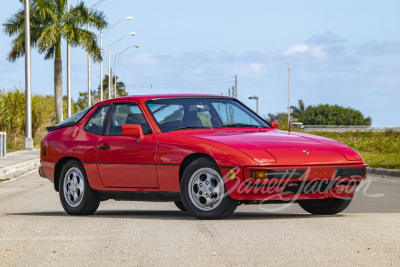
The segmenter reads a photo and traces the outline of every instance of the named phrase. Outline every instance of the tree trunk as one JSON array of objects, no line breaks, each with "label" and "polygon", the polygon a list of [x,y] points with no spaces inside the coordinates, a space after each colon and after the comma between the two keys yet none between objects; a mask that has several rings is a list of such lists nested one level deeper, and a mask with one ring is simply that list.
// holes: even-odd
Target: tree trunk
[{"label": "tree trunk", "polygon": [[57,123],[59,123],[64,120],[63,119],[63,100],[62,79],[62,69],[61,48],[61,39],[58,39],[58,42],[56,43],[54,67],[54,90],[55,106]]},{"label": "tree trunk", "polygon": [[61,58],[55,58],[54,65],[54,89],[55,107],[56,113],[57,123],[59,123],[64,120],[63,119],[63,100],[62,79],[62,62]]}]

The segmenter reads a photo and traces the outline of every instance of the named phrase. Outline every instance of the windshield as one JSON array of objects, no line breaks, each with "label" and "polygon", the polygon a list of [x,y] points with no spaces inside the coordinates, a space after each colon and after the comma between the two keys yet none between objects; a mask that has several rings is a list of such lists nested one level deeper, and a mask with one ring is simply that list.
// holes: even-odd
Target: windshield
[{"label": "windshield", "polygon": [[261,128],[266,127],[271,128],[265,122],[254,114],[247,108],[235,100],[223,98],[177,98],[175,99],[166,99],[150,100],[147,104],[152,114],[159,126],[162,132],[190,129],[219,128]]}]

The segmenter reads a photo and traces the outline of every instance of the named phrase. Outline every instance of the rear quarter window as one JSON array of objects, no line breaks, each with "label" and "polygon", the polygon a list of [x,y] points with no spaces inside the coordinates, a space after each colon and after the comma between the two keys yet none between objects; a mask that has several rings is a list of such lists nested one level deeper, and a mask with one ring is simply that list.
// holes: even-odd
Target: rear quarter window
[{"label": "rear quarter window", "polygon": [[110,106],[108,104],[107,106],[103,106],[99,107],[88,121],[84,128],[85,131],[98,135],[102,135],[104,125],[107,113]]}]

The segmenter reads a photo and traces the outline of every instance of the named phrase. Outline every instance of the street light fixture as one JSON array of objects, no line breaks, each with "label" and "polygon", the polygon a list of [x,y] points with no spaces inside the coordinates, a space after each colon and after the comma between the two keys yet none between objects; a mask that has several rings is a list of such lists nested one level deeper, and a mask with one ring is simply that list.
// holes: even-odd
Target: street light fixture
[{"label": "street light fixture", "polygon": [[135,32],[131,32],[131,33],[126,34],[121,37],[115,41],[111,44],[108,45],[108,69],[109,73],[108,80],[108,90],[109,98],[111,98],[111,82],[112,76],[110,62],[111,64],[111,58],[110,56],[111,48],[121,41],[121,40],[127,36],[134,36],[135,34]]},{"label": "street light fixture", "polygon": [[115,68],[114,73],[115,71],[114,80],[114,97],[117,97],[117,59],[121,54],[125,52],[129,49],[133,47],[139,48],[139,45],[132,45],[128,47],[120,52],[116,54],[115,55]]},{"label": "street light fixture", "polygon": [[130,16],[128,17],[126,17],[119,20],[110,26],[105,29],[104,31],[102,30],[100,30],[100,51],[101,55],[100,66],[100,96],[101,102],[103,99],[103,57],[103,48],[102,43],[103,33],[104,35],[106,34],[119,23],[122,21],[127,20],[131,20],[134,18]]},{"label": "street light fixture", "polygon": [[256,112],[258,115],[258,96],[252,96],[254,97],[249,97],[249,99],[253,99],[256,100]]}]

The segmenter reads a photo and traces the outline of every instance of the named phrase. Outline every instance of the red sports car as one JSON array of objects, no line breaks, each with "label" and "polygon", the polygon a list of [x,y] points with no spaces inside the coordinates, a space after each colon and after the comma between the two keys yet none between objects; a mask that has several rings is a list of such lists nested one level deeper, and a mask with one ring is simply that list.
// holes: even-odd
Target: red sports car
[{"label": "red sports car", "polygon": [[239,204],[298,202],[303,209],[313,214],[333,214],[343,211],[349,204],[356,188],[366,176],[366,166],[358,153],[342,143],[321,137],[293,132],[278,131],[276,123],[268,123],[236,99],[228,97],[209,95],[151,95],[147,96],[131,96],[112,99],[101,102],[78,113],[55,126],[47,127],[48,131],[41,143],[41,158],[40,175],[52,181],[66,212],[72,215],[83,215],[94,214],[102,200],[174,201],[178,208],[202,219],[212,219],[223,218],[233,213]]}]

